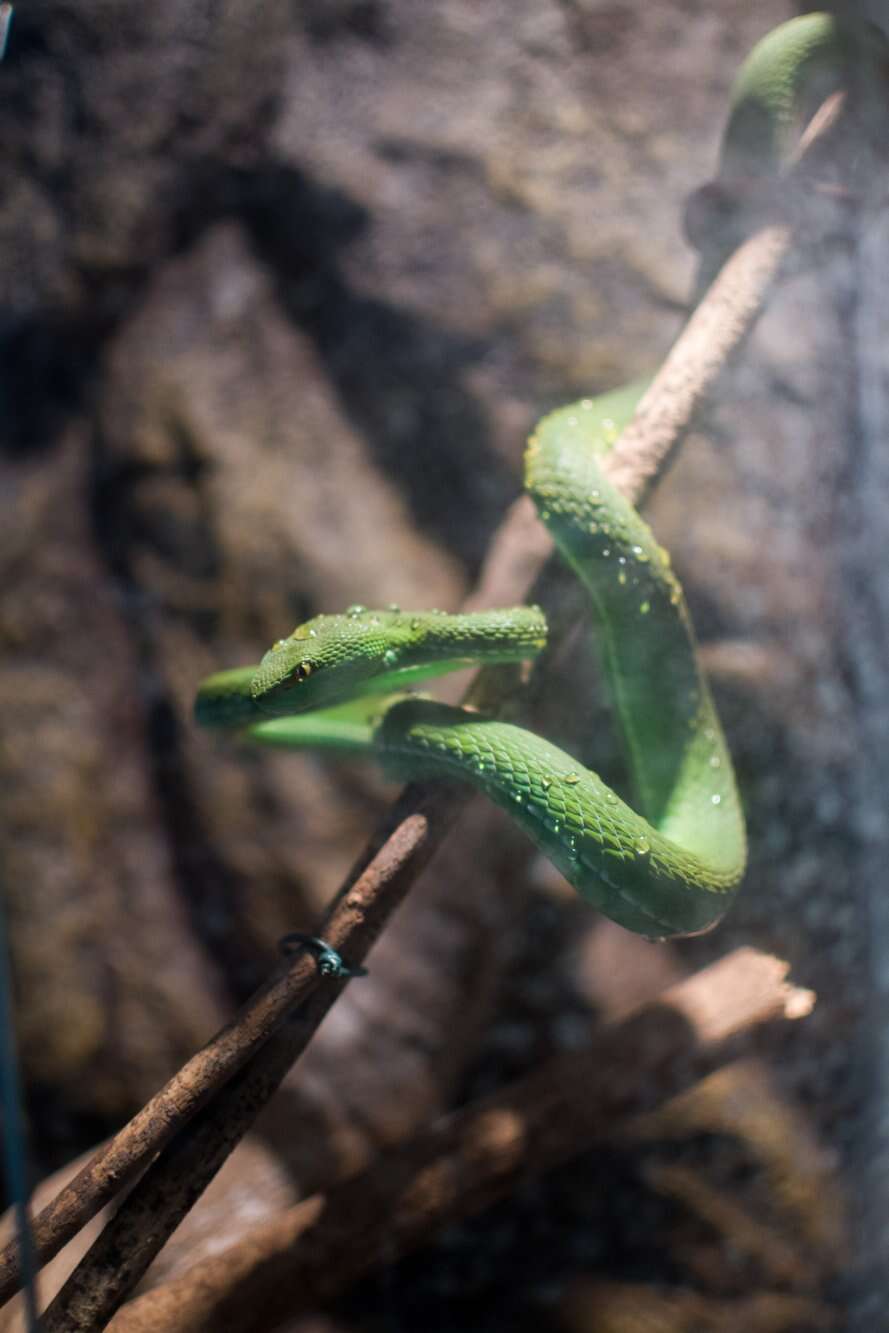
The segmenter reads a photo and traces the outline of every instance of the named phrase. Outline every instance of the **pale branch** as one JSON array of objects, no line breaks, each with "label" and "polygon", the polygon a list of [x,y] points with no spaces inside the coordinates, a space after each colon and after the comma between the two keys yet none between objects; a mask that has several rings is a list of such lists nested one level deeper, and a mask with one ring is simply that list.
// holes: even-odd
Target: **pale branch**
[{"label": "pale branch", "polygon": [[[757,188],[750,182],[727,182],[727,189],[737,189],[739,203],[756,225],[725,262],[666,357],[607,461],[610,480],[635,501],[641,501],[690,427],[700,407],[735,351],[741,346],[765,306],[769,293],[792,252],[806,252],[837,224],[836,208],[856,197],[872,208],[883,195],[864,179],[867,162],[881,181],[885,175],[874,156],[875,145],[844,91],[829,95],[806,124],[781,176],[764,178]],[[859,153],[853,153],[850,139],[856,135]],[[862,141],[870,152],[860,153]]]},{"label": "pale branch", "polygon": [[794,241],[794,229],[788,224],[778,223],[764,226],[741,245],[727,261],[668,354],[607,461],[608,477],[626,494],[640,498],[664,468],[675,448],[689,429],[701,403],[760,314],[768,294]]}]

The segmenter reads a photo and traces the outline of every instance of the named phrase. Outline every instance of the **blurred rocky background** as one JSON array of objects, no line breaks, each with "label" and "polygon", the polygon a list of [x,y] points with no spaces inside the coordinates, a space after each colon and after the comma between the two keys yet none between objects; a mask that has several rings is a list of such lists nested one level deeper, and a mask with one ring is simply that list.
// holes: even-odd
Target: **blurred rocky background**
[{"label": "blurred rocky background", "polygon": [[[471,589],[492,531],[519,489],[524,437],[546,408],[617,385],[656,366],[682,322],[694,264],[680,224],[686,195],[712,173],[731,77],[748,48],[794,6],[733,0],[201,0],[22,0],[0,73],[0,874],[8,904],[34,1173],[43,1176],[115,1128],[231,1013],[268,971],[282,933],[311,926],[394,793],[365,765],[256,753],[196,733],[189,710],[196,683],[212,669],[251,661],[303,618],[355,602],[455,608]],[[446,1327],[593,1330],[780,1329],[872,1328],[885,1217],[879,1018],[885,985],[885,627],[881,563],[889,479],[879,453],[886,242],[879,230],[836,246],[784,286],[649,511],[684,581],[737,762],[749,817],[752,861],[745,893],[714,937],[655,948],[578,906],[495,812],[476,806],[371,958],[371,979],[349,990],[248,1148],[238,1181],[250,1203],[194,1230],[192,1253],[369,1156],[443,1108],[585,1042],[596,1021],[743,942],[779,953],[819,1004],[759,1069],[756,1095],[774,1130],[719,1108],[628,1153],[570,1168],[365,1288],[337,1317],[355,1328]],[[584,634],[561,659],[538,725],[620,779]],[[742,1223],[766,1216],[778,1241],[757,1248]]]}]

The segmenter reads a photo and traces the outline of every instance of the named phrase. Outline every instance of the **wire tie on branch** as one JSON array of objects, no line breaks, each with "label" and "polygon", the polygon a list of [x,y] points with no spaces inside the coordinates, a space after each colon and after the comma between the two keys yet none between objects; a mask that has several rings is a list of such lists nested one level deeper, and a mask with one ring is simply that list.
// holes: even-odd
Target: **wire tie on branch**
[{"label": "wire tie on branch", "polygon": [[350,967],[343,959],[339,952],[319,937],[297,932],[293,932],[282,937],[278,944],[279,951],[286,957],[303,948],[312,954],[316,962],[320,976],[344,979],[367,976],[367,969],[362,966]]}]

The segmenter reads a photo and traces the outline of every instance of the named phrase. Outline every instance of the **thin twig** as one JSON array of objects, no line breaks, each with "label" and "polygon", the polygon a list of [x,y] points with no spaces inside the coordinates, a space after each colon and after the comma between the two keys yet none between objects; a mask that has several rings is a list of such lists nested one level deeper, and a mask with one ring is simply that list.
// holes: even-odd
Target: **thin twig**
[{"label": "thin twig", "polygon": [[795,237],[791,224],[777,223],[764,226],[740,246],[725,264],[668,355],[605,464],[611,481],[626,494],[638,499],[644,495],[692,424],[693,417],[734,351],[740,346],[758,317]]},{"label": "thin twig", "polygon": [[552,1061],[542,1069],[444,1121],[391,1152],[366,1171],[250,1230],[242,1240],[125,1306],[111,1322],[112,1333],[214,1333],[218,1329],[267,1330],[281,1317],[322,1308],[361,1274],[416,1247],[442,1225],[478,1211],[509,1191],[517,1179],[537,1174],[609,1137],[629,1113],[652,1110],[720,1065],[728,1056],[727,1043],[771,1020],[800,1017],[811,1009],[810,995],[785,983],[786,964],[745,948],[666,991],[658,1001],[598,1032],[590,1051]]},{"label": "thin twig", "polygon": [[[233,1074],[270,1035],[291,1010],[305,999],[319,979],[313,961],[301,954],[283,972],[279,970],[256,997],[200,1051],[193,1056],[111,1141],[101,1147],[76,1175],[41,1212],[34,1223],[35,1244],[41,1265],[46,1264],[95,1214],[129,1184],[175,1133]],[[9,1245],[0,1256],[0,1304],[6,1301],[19,1285],[19,1268],[15,1246]]]},{"label": "thin twig", "polygon": [[[314,988],[305,1004],[265,1044],[255,1057],[176,1136],[126,1199],[43,1316],[42,1327],[47,1331],[100,1329],[136,1282],[252,1123],[303,1050],[346,983],[332,980]],[[323,937],[353,965],[361,964],[383,925],[436,849],[465,800],[464,793],[453,788],[425,788],[418,784],[407,788],[394,812],[395,829],[353,884],[338,898],[323,928]]]},{"label": "thin twig", "polygon": [[700,405],[762,311],[769,292],[792,247],[817,238],[819,219],[818,196],[829,153],[837,153],[841,137],[847,130],[845,93],[834,93],[823,102],[804,129],[779,182],[770,181],[758,203],[766,219],[728,258],[667,356],[608,460],[609,477],[623,492],[643,499],[650,484],[660,475],[674,449],[687,432]]}]

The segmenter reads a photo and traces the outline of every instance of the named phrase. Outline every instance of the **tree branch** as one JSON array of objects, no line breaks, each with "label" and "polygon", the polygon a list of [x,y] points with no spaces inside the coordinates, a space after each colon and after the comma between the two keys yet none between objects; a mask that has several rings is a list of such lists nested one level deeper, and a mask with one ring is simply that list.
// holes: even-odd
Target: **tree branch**
[{"label": "tree branch", "polygon": [[722,1064],[737,1041],[765,1022],[800,1017],[811,1010],[811,994],[787,985],[785,963],[744,948],[664,992],[659,1000],[597,1033],[592,1048],[581,1055],[562,1057],[482,1102],[448,1118],[382,1158],[372,1168],[252,1229],[241,1241],[125,1306],[111,1322],[112,1333],[210,1333],[223,1329],[263,1333],[284,1316],[291,1318],[322,1307],[363,1273],[416,1247],[444,1224],[477,1212],[508,1192],[515,1182],[575,1156],[611,1135],[629,1114],[653,1109]]}]

